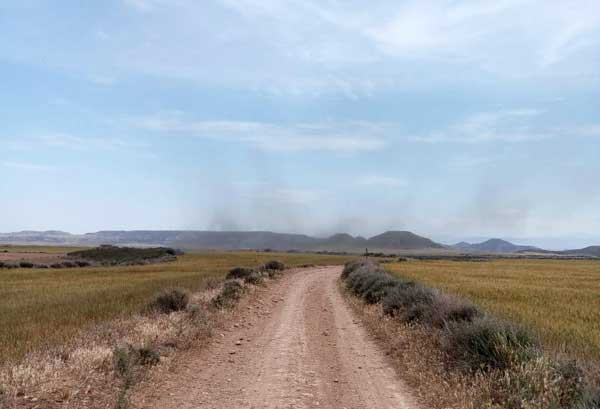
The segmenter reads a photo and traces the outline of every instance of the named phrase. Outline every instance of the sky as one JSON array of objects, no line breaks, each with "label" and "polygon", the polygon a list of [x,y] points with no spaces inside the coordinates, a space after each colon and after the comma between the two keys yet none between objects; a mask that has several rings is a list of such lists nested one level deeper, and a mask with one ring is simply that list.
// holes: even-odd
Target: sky
[{"label": "sky", "polygon": [[437,0],[385,0],[369,2],[349,0],[108,0],[100,2],[25,0],[3,0],[0,11],[0,232],[56,229],[77,233],[114,229],[172,229],[265,230],[325,235],[340,232],[369,236],[388,230],[408,230],[443,241],[499,237],[558,248],[600,243],[600,2],[593,0]]}]

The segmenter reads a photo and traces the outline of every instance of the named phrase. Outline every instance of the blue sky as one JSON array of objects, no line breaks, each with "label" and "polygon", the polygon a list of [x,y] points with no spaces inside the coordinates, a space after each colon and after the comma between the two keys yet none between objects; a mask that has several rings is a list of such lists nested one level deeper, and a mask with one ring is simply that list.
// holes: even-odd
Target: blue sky
[{"label": "blue sky", "polygon": [[600,242],[600,3],[595,1],[511,0],[479,1],[378,1],[366,8],[364,1],[304,0],[109,0],[101,2],[10,0],[0,4],[0,195],[0,231],[55,228],[78,233],[103,229],[261,229],[322,235],[342,231],[369,236],[390,229],[407,229],[442,240],[498,236],[558,247]]}]

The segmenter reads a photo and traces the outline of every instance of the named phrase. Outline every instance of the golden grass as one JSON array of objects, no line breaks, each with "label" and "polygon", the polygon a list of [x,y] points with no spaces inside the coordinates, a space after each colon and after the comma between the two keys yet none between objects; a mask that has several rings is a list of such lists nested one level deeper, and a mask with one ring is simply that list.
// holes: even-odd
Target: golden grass
[{"label": "golden grass", "polygon": [[[72,269],[22,269],[0,270],[0,363],[20,360],[26,353],[67,343],[81,330],[91,325],[118,317],[124,317],[139,311],[159,289],[172,286],[184,287],[194,291],[202,290],[210,280],[223,278],[227,271],[234,266],[256,266],[269,260],[278,259],[292,266],[308,263],[321,264],[343,264],[349,257],[308,254],[278,254],[247,252],[202,252],[179,256],[177,262],[139,266]],[[44,247],[44,251],[59,251]]]},{"label": "golden grass", "polygon": [[496,314],[526,325],[539,332],[546,347],[552,351],[569,353],[584,359],[600,360],[600,261],[560,260],[517,260],[503,259],[489,262],[417,261],[387,264],[386,269],[398,276],[409,277],[443,290],[463,296]]}]

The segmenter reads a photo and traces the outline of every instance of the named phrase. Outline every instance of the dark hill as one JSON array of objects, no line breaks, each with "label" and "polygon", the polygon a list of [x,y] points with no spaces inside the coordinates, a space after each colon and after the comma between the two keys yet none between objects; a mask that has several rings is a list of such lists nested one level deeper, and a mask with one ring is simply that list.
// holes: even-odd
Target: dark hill
[{"label": "dark hill", "polygon": [[445,247],[427,238],[419,236],[411,232],[405,231],[389,231],[373,237],[367,240],[367,245],[372,248],[377,249],[400,249],[405,250],[428,249],[441,249]]},{"label": "dark hill", "polygon": [[560,252],[561,254],[576,255],[588,256],[595,257],[600,257],[600,246],[590,246],[582,249],[568,250]]},{"label": "dark hill", "polygon": [[539,250],[538,248],[531,246],[516,245],[505,240],[495,238],[479,243],[472,244],[464,242],[458,243],[451,247],[464,251],[494,253],[513,253],[527,251],[535,251]]}]

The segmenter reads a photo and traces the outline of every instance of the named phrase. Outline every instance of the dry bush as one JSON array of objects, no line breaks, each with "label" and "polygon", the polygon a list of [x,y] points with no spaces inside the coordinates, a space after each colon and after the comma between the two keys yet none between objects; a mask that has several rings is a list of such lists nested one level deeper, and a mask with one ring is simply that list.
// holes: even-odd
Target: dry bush
[{"label": "dry bush", "polygon": [[261,270],[274,270],[281,271],[285,270],[286,267],[284,263],[280,261],[274,260],[266,262],[263,266],[262,264]]},{"label": "dry bush", "polygon": [[234,306],[239,300],[243,292],[243,287],[238,281],[234,280],[226,280],[221,291],[213,300],[213,305],[218,308],[230,308]]},{"label": "dry bush", "polygon": [[244,278],[244,282],[248,284],[255,285],[260,285],[264,283],[264,279],[263,276],[256,272],[254,272]]},{"label": "dry bush", "polygon": [[145,307],[149,311],[153,311],[168,314],[172,313],[172,312],[184,310],[187,306],[189,302],[189,293],[187,290],[179,288],[168,288],[160,291],[150,303]]},{"label": "dry bush", "polygon": [[241,267],[235,267],[229,271],[226,277],[226,279],[244,279],[249,276],[255,272],[255,270],[251,268]]},{"label": "dry bush", "polygon": [[490,317],[483,317],[470,322],[466,321],[451,323],[444,332],[444,347],[448,354],[458,362],[473,370],[505,369],[517,366],[540,355],[539,341],[525,328]]}]

